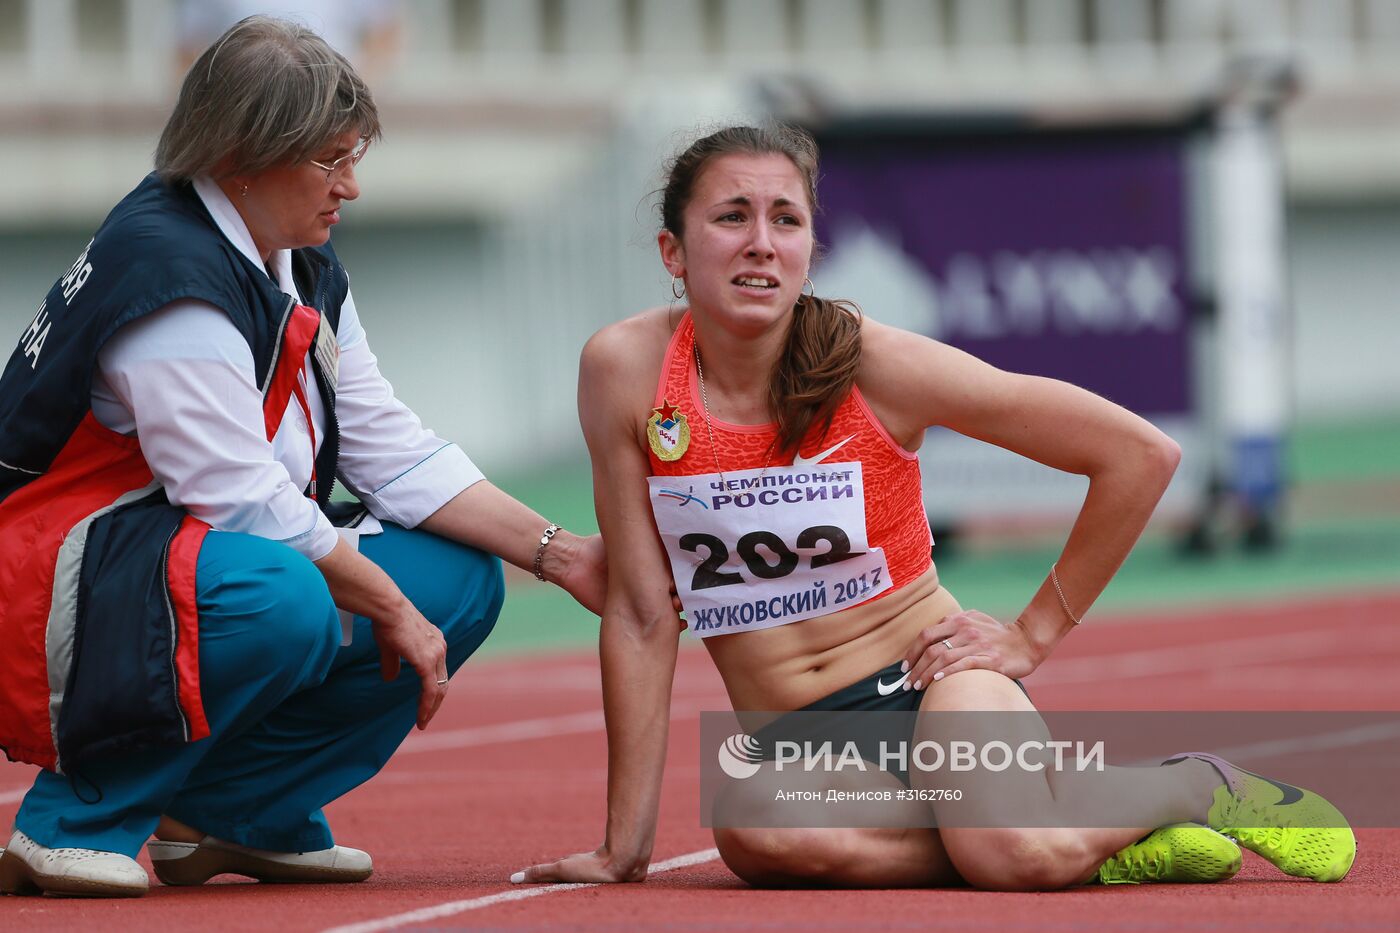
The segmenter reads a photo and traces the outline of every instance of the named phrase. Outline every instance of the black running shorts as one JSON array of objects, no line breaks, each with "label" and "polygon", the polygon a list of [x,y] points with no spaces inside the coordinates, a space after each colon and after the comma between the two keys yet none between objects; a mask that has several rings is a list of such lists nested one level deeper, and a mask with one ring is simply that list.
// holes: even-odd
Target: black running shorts
[{"label": "black running shorts", "polygon": [[[907,676],[900,671],[902,660],[896,662],[796,711],[800,714],[829,713],[823,716],[786,714],[756,731],[753,736],[760,744],[767,761],[776,757],[774,747],[777,741],[811,742],[814,747],[830,740],[838,751],[852,741],[866,761],[879,763],[881,742],[887,747],[912,740],[916,726],[916,716],[926,689],[903,689]],[[906,770],[890,770],[892,774],[908,786],[909,778]],[[875,717],[861,716],[865,712],[881,712],[894,715]],[[1029,697],[1029,693],[1018,679],[1015,684]]]}]

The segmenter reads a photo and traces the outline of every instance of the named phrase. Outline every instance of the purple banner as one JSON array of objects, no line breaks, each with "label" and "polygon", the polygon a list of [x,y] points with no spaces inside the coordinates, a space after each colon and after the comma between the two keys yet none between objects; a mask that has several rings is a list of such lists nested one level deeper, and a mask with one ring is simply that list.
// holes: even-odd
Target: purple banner
[{"label": "purple banner", "polygon": [[1019,137],[970,143],[951,137],[930,142],[842,137],[823,141],[821,237],[837,258],[844,244],[871,234],[907,255],[927,275],[931,318],[924,331],[1002,368],[1067,380],[1148,416],[1192,412],[1187,238],[1186,145],[1181,138],[1042,139]]}]

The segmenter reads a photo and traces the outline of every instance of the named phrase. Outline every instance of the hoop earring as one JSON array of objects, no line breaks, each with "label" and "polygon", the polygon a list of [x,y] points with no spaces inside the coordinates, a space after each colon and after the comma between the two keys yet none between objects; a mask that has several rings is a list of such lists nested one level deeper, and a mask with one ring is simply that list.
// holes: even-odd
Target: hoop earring
[{"label": "hoop earring", "polygon": [[802,295],[808,298],[814,297],[814,286],[810,277],[804,277],[804,284],[806,291],[802,292]]},{"label": "hoop earring", "polygon": [[680,300],[684,298],[686,293],[684,280],[679,280],[681,281],[679,292],[677,289],[677,277],[673,274],[671,281],[671,292],[675,300]]}]

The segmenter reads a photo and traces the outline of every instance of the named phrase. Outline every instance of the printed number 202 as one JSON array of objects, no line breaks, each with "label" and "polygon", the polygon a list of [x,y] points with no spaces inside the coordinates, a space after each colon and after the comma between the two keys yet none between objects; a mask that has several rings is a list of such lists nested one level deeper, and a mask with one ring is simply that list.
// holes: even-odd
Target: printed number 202
[{"label": "printed number 202", "polygon": [[[739,557],[752,575],[761,579],[777,579],[792,573],[799,563],[799,556],[775,533],[761,530],[747,533],[738,540],[736,549]],[[696,569],[691,586],[692,591],[744,583],[744,577],[738,572],[718,570],[728,560],[730,552],[724,541],[713,535],[702,533],[687,533],[679,539],[680,548],[695,553],[703,546],[709,553]],[[829,542],[829,551],[812,556],[810,566],[815,569],[852,558],[849,536],[839,526],[821,525],[807,528],[798,535],[796,546],[805,549],[814,547],[821,541]],[[772,564],[758,550],[759,546],[766,548],[777,560]]]}]

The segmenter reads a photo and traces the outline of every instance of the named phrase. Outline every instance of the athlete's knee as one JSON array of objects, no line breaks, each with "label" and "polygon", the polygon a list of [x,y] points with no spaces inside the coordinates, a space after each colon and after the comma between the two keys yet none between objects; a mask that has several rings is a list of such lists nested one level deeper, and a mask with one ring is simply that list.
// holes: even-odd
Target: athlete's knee
[{"label": "athlete's knee", "polygon": [[717,850],[726,866],[741,879],[755,886],[765,886],[774,866],[772,849],[765,836],[772,831],[723,827],[716,827],[713,832]]},{"label": "athlete's knee", "polygon": [[1040,891],[1060,889],[1076,883],[1084,873],[1083,866],[1088,855],[1087,845],[1081,835],[1073,830],[1052,828],[1020,829],[1007,828],[944,833],[944,841],[949,854],[961,875],[970,883],[979,888],[1008,891]]},{"label": "athlete's knee", "polygon": [[810,884],[833,875],[838,869],[841,856],[840,848],[831,837],[839,831],[828,829],[777,828],[721,828],[714,829],[715,844],[726,866],[745,882],[758,887],[789,887]]}]

